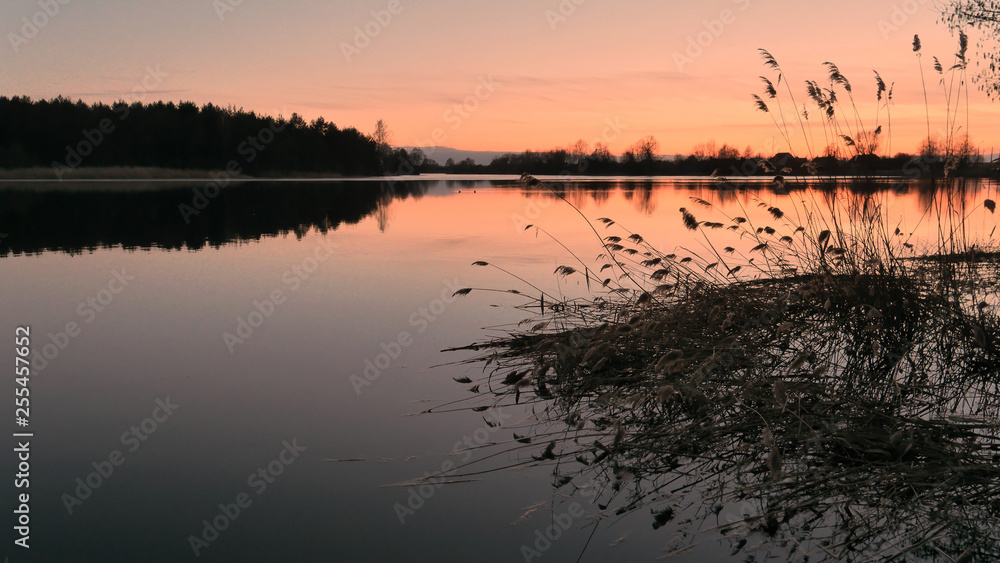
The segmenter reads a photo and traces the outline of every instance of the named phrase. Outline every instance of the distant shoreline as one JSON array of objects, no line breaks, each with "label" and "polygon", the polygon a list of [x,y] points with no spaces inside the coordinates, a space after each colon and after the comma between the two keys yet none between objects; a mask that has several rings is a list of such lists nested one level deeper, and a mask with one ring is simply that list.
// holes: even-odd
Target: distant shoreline
[{"label": "distant shoreline", "polygon": [[[312,172],[269,176],[229,175],[219,170],[179,169],[152,167],[83,167],[75,169],[59,178],[54,169],[45,167],[26,167],[7,169],[0,168],[0,190],[27,189],[34,191],[136,191],[193,187],[216,183],[223,187],[252,183],[333,182],[337,181],[356,182],[460,180],[500,180],[517,182],[520,176],[512,174],[468,173],[428,173],[399,176],[346,176],[334,173],[320,173]],[[597,182],[615,180],[708,182],[722,185],[731,184],[767,184],[774,181],[775,175],[660,175],[646,176],[606,174],[542,175],[537,178],[549,182]],[[887,174],[883,172],[860,178],[849,175],[825,175],[807,176],[787,174],[783,177],[792,183],[818,183],[843,180],[894,181],[914,179],[902,174]],[[963,178],[986,178],[989,176],[967,175]]]},{"label": "distant shoreline", "polygon": [[[82,167],[63,173],[60,178],[54,168],[42,167],[26,167],[24,168],[0,168],[0,181],[44,181],[61,182],[89,181],[139,180],[160,181],[212,181],[221,174],[230,180],[268,179],[266,177],[256,177],[243,174],[231,175],[219,170],[181,169],[154,167]],[[343,175],[335,173],[324,173],[308,172],[294,175],[303,179],[314,178],[343,178]],[[281,177],[293,177],[287,175]]]},{"label": "distant shoreline", "polygon": [[344,179],[343,175],[335,174],[306,173],[293,176],[287,175],[273,178],[244,175],[230,175],[221,170],[178,169],[155,167],[82,167],[63,174],[60,178],[53,168],[41,167],[22,168],[0,169],[0,189],[29,188],[40,191],[63,191],[86,190],[132,191],[197,186],[213,183],[225,185],[236,185],[248,182],[277,181],[315,181]]}]

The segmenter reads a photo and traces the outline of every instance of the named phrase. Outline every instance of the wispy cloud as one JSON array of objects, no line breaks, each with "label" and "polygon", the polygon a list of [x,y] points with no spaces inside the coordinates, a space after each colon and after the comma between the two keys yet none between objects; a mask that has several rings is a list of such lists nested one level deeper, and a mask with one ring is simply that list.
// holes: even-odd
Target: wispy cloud
[{"label": "wispy cloud", "polygon": [[[85,92],[70,92],[63,94],[64,97],[71,98],[98,97],[118,97],[129,98],[136,95],[132,90],[103,90],[105,91]],[[155,99],[155,97],[167,94],[175,94],[189,92],[187,89],[166,89],[162,90],[149,90],[144,92],[147,99]]]}]

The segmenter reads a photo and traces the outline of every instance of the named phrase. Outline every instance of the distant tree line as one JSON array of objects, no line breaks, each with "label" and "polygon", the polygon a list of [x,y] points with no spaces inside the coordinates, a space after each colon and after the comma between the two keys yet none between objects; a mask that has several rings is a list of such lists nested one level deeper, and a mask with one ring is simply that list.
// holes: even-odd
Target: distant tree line
[{"label": "distant tree line", "polygon": [[214,170],[227,168],[251,175],[266,176],[294,173],[333,173],[348,176],[380,174],[384,163],[375,139],[352,128],[341,129],[319,117],[310,123],[294,112],[290,118],[265,116],[235,108],[224,108],[210,104],[199,107],[192,102],[88,104],[63,98],[35,101],[27,97],[0,97],[0,168],[52,167],[62,175],[80,166],[137,167]]},{"label": "distant tree line", "polygon": [[[696,145],[689,155],[665,158],[657,155],[659,143],[650,135],[631,145],[619,156],[613,155],[605,144],[599,143],[591,149],[581,139],[567,148],[504,154],[496,157],[488,164],[478,164],[471,157],[456,163],[451,159],[441,164],[429,158],[419,149],[394,149],[389,156],[391,171],[404,174],[440,172],[462,174],[605,175],[662,175],[666,176],[687,175],[695,176],[816,175],[890,174],[916,177],[943,174],[944,162],[934,147],[923,146],[921,155],[899,153],[894,156],[861,155],[846,159],[829,154],[810,160],[787,153],[763,155],[747,147],[743,149],[723,143],[719,146],[713,141]],[[959,172],[975,174],[982,161],[981,157],[970,152],[960,163]]]},{"label": "distant tree line", "polygon": [[[288,119],[207,104],[200,107],[191,102],[88,104],[63,98],[34,101],[27,97],[0,97],[0,168],[52,167],[60,178],[72,178],[72,170],[79,167],[158,167],[175,169],[224,170],[229,174],[268,177],[303,174],[356,176],[405,175],[423,173],[573,175],[700,175],[741,176],[776,174],[794,175],[879,173],[938,174],[944,165],[935,144],[925,146],[918,157],[902,153],[889,157],[866,154],[843,160],[832,153],[809,161],[784,153],[764,156],[751,150],[712,142],[696,145],[688,156],[658,157],[659,143],[651,136],[640,139],[616,157],[602,141],[591,147],[582,139],[565,148],[504,154],[483,165],[469,159],[439,163],[419,149],[407,150],[390,146],[391,133],[381,119],[370,136],[353,128],[341,129],[320,117],[308,123],[295,112]],[[967,146],[957,168],[976,168],[980,158]]]}]

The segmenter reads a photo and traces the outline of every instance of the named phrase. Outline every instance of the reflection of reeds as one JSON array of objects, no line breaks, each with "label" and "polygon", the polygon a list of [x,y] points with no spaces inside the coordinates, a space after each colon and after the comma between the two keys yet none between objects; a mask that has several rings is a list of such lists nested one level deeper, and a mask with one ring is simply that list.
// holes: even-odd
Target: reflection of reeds
[{"label": "reflection of reeds", "polygon": [[[969,239],[956,236],[971,212],[965,209],[937,247],[948,254],[904,259],[905,239],[885,221],[880,199],[860,193],[843,201],[829,193],[826,210],[815,204],[784,210],[764,205],[773,225],[756,225],[745,216],[728,218],[727,224],[699,221],[692,210],[681,210],[685,225],[706,235],[710,257],[679,257],[658,252],[639,235],[604,237],[601,244],[630,275],[649,284],[637,290],[607,280],[610,292],[593,300],[552,304],[506,337],[475,345],[486,372],[473,388],[478,406],[534,403],[535,421],[516,429],[504,453],[523,456],[516,464],[551,465],[557,488],[597,482],[604,515],[652,509],[655,528],[684,513],[674,525],[684,531],[726,533],[738,552],[755,546],[794,560],[854,560],[945,556],[953,560],[993,560],[1000,556],[1000,537],[995,514],[1000,502],[1000,360],[996,254],[976,254]],[[742,258],[732,246],[716,252],[707,233],[735,230],[756,246]],[[735,519],[731,511],[742,502],[755,508]],[[996,205],[989,199],[974,212],[992,214]]]}]

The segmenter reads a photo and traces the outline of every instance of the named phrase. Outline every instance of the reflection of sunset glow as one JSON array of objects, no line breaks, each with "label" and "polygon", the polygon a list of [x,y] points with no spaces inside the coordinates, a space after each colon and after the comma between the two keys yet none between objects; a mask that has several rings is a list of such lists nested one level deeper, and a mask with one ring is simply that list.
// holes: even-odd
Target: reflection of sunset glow
[{"label": "reflection of sunset glow", "polygon": [[[747,251],[758,243],[746,234],[724,228],[689,230],[683,225],[679,208],[686,208],[700,220],[732,225],[732,217],[746,217],[754,228],[768,226],[777,229],[777,237],[795,234],[796,227],[832,222],[831,205],[846,228],[851,209],[865,203],[880,204],[890,236],[897,226],[901,232],[894,243],[904,257],[935,250],[931,245],[938,239],[939,214],[948,226],[948,213],[953,213],[951,221],[957,225],[963,216],[969,242],[992,240],[998,217],[982,207],[984,199],[997,199],[998,186],[992,181],[970,180],[957,189],[935,191],[929,183],[911,182],[869,197],[840,189],[836,195],[819,187],[793,190],[785,195],[776,194],[769,182],[753,182],[738,190],[720,190],[712,182],[612,181],[566,183],[565,198],[584,213],[602,236],[638,233],[657,251],[677,254],[678,259],[689,256],[704,264],[718,261],[717,251],[730,266],[741,264],[739,255],[755,256]],[[571,252],[596,271],[602,263],[595,258],[603,249],[592,231],[572,207],[546,190],[523,190],[513,182],[509,187],[452,187],[453,196],[399,200],[392,202],[388,226],[378,243],[404,256],[426,256],[469,263],[475,260],[494,261],[541,285],[557,284],[553,271],[558,265],[580,266]],[[370,217],[355,227],[345,228],[340,235],[362,243],[365,232],[378,230],[378,218]],[[781,207],[786,216],[778,221],[769,214],[767,206]],[[604,216],[616,222],[607,228],[596,220]],[[728,245],[737,249],[736,256],[721,252]],[[955,209],[948,211],[949,195]],[[710,206],[699,204],[696,199],[705,200]]]},{"label": "reflection of sunset glow", "polygon": [[[80,553],[106,553],[108,534],[92,534],[91,529],[123,531],[143,539],[142,561],[185,547],[176,534],[156,534],[133,514],[164,514],[162,529],[192,529],[231,480],[274,455],[274,446],[293,433],[322,456],[376,451],[387,455],[378,462],[336,463],[342,475],[331,473],[332,461],[282,482],[267,498],[289,507],[239,522],[249,536],[270,538],[261,545],[239,541],[211,546],[222,560],[256,560],[264,548],[270,560],[299,560],[298,553],[334,553],[337,560],[367,560],[374,545],[387,546],[374,560],[403,560],[442,544],[451,554],[456,528],[428,511],[421,514],[441,535],[395,533],[399,522],[387,507],[406,498],[404,489],[385,485],[448,458],[454,438],[482,426],[482,412],[428,410],[431,405],[472,407],[468,377],[505,379],[464,360],[493,349],[452,350],[537,324],[533,301],[543,292],[557,300],[609,295],[599,282],[622,272],[607,263],[599,236],[615,235],[632,250],[635,232],[660,252],[693,259],[686,271],[730,276],[741,258],[756,241],[724,228],[686,229],[678,209],[685,207],[700,220],[726,224],[743,215],[753,227],[773,226],[780,236],[792,230],[807,208],[821,212],[832,190],[804,189],[792,178],[781,195],[769,179],[730,179],[740,190],[709,179],[546,179],[567,201],[546,190],[521,187],[516,178],[473,179],[438,175],[408,182],[375,181],[246,183],[225,188],[202,213],[205,221],[184,225],[175,211],[189,189],[95,192],[86,207],[73,191],[0,190],[0,208],[28,211],[5,214],[4,225],[20,253],[0,258],[0,298],[10,319],[30,319],[40,347],[74,320],[84,329],[33,383],[60,416],[42,420],[54,442],[49,481],[71,485],[91,462],[156,395],[174,397],[186,414],[148,446],[149,460],[136,465],[135,483],[152,493],[129,497],[135,486],[101,490],[125,500],[87,505],[86,526],[64,527],[73,543],[53,542],[46,549],[68,550],[42,560],[77,560]],[[872,196],[884,205],[890,231],[898,223],[918,252],[936,235],[937,213],[959,218],[973,239],[992,235],[998,219],[982,203],[997,198],[997,182],[972,180],[961,190],[931,192],[929,183],[909,182]],[[505,529],[528,505],[552,494],[551,466],[495,474],[516,477],[474,495],[441,493],[439,514],[481,514],[484,501],[500,514],[493,529]],[[652,531],[647,510],[630,511],[643,520],[621,520],[597,543],[613,550],[592,556],[599,561],[639,560],[609,546],[625,525],[637,530],[629,544],[646,553],[661,553],[664,532],[635,541],[641,530]],[[106,287],[113,270],[137,277],[90,325],[78,316],[84,300]],[[458,560],[505,561],[519,544],[489,533],[471,537],[469,553]],[[633,265],[638,284],[670,284],[638,255],[616,254]],[[275,522],[323,532],[273,544]],[[324,525],[341,517],[363,523],[358,534],[328,534]],[[868,196],[847,181],[835,192],[846,208]],[[516,423],[541,411],[533,401],[505,405]],[[798,280],[771,292],[765,285],[749,289],[768,300],[801,286]],[[61,503],[41,503],[43,521],[67,518]],[[704,561],[724,560],[730,548],[705,542]],[[587,542],[591,531],[578,526],[572,549]],[[179,476],[178,487],[160,485],[162,475]],[[420,454],[416,471],[407,457],[423,451],[445,454]],[[937,330],[937,324],[922,312],[918,321]],[[780,206],[786,218],[776,217],[766,206]],[[744,265],[739,279],[750,279],[754,270]],[[363,397],[352,376],[364,376]],[[368,363],[377,361],[379,371],[370,377]],[[601,278],[586,283],[582,269]],[[457,287],[472,291],[452,300]],[[501,554],[491,559],[471,550]],[[616,221],[606,229],[601,216]],[[497,268],[472,265],[483,260]]]},{"label": "reflection of sunset glow", "polygon": [[[244,3],[219,16],[208,2],[143,3],[138,8],[105,1],[68,5],[15,54],[11,48],[0,50],[0,62],[5,69],[0,95],[63,96],[90,101],[127,99],[150,65],[170,74],[146,100],[189,100],[269,113],[299,113],[310,120],[322,115],[340,126],[372,131],[377,119],[387,120],[399,145],[444,145],[470,150],[522,151],[544,149],[603,138],[608,118],[620,118],[622,133],[604,137],[615,154],[645,135],[656,136],[663,154],[688,153],[694,145],[712,139],[768,154],[787,149],[768,116],[754,111],[749,95],[759,93],[762,68],[756,48],[766,47],[780,62],[800,106],[806,101],[804,80],[827,81],[823,61],[835,61],[853,84],[861,118],[875,122],[874,68],[895,87],[892,111],[892,151],[913,152],[927,130],[919,70],[910,46],[914,33],[923,38],[932,130],[945,129],[944,92],[929,64],[934,54],[948,67],[957,42],[937,20],[930,2],[911,14],[891,3],[850,0],[835,5],[781,1],[760,3],[744,0],[650,4],[632,0],[612,3],[586,2],[561,15],[559,2],[403,2],[385,25],[372,23],[389,5],[382,0],[317,4],[298,0],[280,3]],[[992,131],[1000,129],[1000,113],[975,89],[970,95],[971,133],[974,144],[985,152],[993,151]],[[15,25],[38,9],[36,2],[17,0],[0,6],[0,20]],[[814,117],[810,134],[822,139],[817,111]],[[367,40],[357,39],[358,29],[378,32]],[[345,56],[344,45],[364,45]],[[491,79],[496,91],[482,88]]]}]

